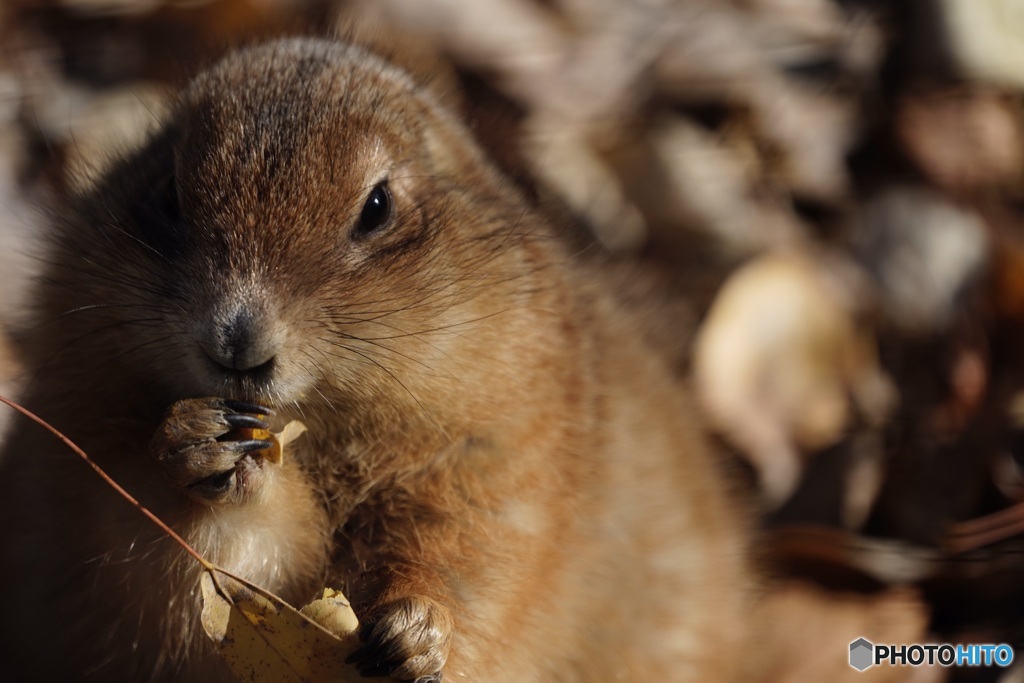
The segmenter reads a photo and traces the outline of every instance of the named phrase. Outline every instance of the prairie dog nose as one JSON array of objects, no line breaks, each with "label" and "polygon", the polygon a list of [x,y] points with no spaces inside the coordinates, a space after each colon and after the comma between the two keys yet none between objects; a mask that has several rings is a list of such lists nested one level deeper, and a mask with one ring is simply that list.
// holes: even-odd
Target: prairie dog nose
[{"label": "prairie dog nose", "polygon": [[221,319],[215,320],[209,333],[205,335],[201,345],[205,353],[216,363],[225,369],[243,372],[268,366],[277,354],[277,346],[270,331],[271,326],[264,315],[257,314],[251,308],[243,307],[229,313]]}]

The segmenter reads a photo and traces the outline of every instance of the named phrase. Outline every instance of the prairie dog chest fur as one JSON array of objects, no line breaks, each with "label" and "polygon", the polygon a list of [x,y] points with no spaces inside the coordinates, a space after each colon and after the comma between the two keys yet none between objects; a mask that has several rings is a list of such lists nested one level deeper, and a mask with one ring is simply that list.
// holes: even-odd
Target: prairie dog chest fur
[{"label": "prairie dog chest fur", "polygon": [[[60,214],[27,348],[36,379],[25,401],[82,445],[125,486],[215,561],[301,603],[325,584],[345,589],[366,625],[358,667],[366,674],[425,681],[729,680],[746,586],[742,523],[694,424],[686,394],[638,330],[637,316],[620,308],[593,265],[578,263],[553,230],[488,162],[453,115],[402,72],[353,46],[296,38],[237,52],[197,78],[185,91],[165,127]],[[0,459],[0,518],[17,532],[0,559],[0,577],[71,600],[55,638],[69,657],[52,663],[55,680],[216,680],[226,674],[197,629],[196,568],[45,437],[22,425]],[[223,438],[231,429],[261,421],[265,408],[309,427],[280,466],[267,462],[252,443]],[[29,671],[37,644],[13,640],[9,657]],[[3,617],[32,621],[47,611],[27,602]]]}]

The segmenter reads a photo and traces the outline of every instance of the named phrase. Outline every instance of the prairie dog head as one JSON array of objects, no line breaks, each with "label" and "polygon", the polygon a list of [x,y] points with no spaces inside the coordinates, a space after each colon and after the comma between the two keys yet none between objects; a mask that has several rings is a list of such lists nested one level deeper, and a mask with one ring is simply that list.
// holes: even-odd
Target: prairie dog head
[{"label": "prairie dog head", "polygon": [[61,261],[66,273],[61,298],[90,344],[117,347],[116,361],[171,398],[211,395],[245,398],[283,407],[329,403],[333,409],[405,412],[441,410],[502,385],[501,374],[522,372],[533,360],[518,358],[515,347],[542,333],[533,307],[523,305],[544,259],[523,203],[482,159],[465,130],[405,74],[354,47],[312,40],[287,40],[236,53],[201,75],[186,89],[167,127],[144,149],[115,168],[79,206],[80,219],[61,233]]}]

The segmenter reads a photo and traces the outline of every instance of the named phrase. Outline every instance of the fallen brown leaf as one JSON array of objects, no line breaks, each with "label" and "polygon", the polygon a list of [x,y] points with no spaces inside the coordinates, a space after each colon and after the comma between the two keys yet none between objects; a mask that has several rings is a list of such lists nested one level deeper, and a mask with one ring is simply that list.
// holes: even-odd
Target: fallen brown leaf
[{"label": "fallen brown leaf", "polygon": [[203,599],[202,625],[237,677],[244,683],[342,683],[362,680],[356,669],[344,661],[359,645],[356,633],[358,622],[347,600],[337,591],[325,589],[323,597],[299,611],[274,595],[250,583],[216,568],[208,568],[202,575],[201,584]]}]

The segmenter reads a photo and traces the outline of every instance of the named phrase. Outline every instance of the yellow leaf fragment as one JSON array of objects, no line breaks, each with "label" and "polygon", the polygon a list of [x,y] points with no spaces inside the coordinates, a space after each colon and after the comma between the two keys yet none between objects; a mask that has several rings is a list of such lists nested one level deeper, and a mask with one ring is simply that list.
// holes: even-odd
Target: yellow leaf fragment
[{"label": "yellow leaf fragment", "polygon": [[[245,427],[236,429],[233,433],[236,440],[263,440],[271,442],[270,448],[257,451],[254,453],[275,464],[282,464],[284,448],[308,430],[302,421],[292,420],[278,432],[273,432],[268,429]],[[268,419],[267,415],[255,415],[260,419]]]},{"label": "yellow leaf fragment", "polygon": [[300,613],[316,622],[333,634],[341,638],[346,638],[355,632],[358,627],[358,620],[352,610],[349,602],[341,592],[330,588],[324,588],[322,597],[301,608]]},{"label": "yellow leaf fragment", "polygon": [[344,661],[359,645],[355,632],[358,622],[347,601],[340,593],[327,588],[322,598],[305,607],[301,612],[267,591],[216,569],[203,572],[201,583],[203,601],[202,624],[237,677],[245,683],[353,683],[363,680],[354,668]]},{"label": "yellow leaf fragment", "polygon": [[276,449],[276,459],[270,455],[266,456],[270,461],[277,463],[281,463],[283,456],[284,448],[293,441],[307,431],[306,425],[298,420],[292,420],[279,432],[272,434],[275,441],[278,445]]}]

